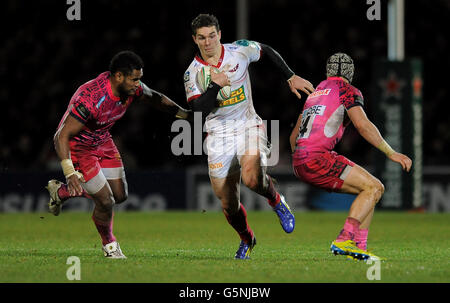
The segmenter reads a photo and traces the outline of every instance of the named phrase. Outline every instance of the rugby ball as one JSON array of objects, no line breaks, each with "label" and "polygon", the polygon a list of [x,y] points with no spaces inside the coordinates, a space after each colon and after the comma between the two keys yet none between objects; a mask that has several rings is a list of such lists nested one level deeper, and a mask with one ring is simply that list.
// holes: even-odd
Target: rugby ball
[{"label": "rugby ball", "polygon": [[[219,71],[218,69],[213,67],[208,66],[204,66],[197,72],[196,79],[197,83],[200,90],[203,94],[206,91],[211,81],[211,77],[210,75],[211,71],[218,73]],[[219,101],[223,101],[229,99],[231,96],[231,86],[223,86],[218,93],[217,98]]]}]

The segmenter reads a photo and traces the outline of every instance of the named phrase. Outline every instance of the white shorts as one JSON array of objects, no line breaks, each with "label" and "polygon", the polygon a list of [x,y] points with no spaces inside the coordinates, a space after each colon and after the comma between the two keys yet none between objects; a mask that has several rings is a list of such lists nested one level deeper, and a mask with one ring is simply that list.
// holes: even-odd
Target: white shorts
[{"label": "white shorts", "polygon": [[206,148],[208,155],[208,165],[210,177],[219,178],[224,178],[239,171],[240,171],[240,160],[243,155],[257,155],[258,151],[261,159],[261,166],[267,166],[267,159],[270,155],[270,149],[268,145],[266,130],[264,124],[248,128],[244,131],[238,134],[225,137],[220,137],[212,135],[208,135],[206,139]]}]

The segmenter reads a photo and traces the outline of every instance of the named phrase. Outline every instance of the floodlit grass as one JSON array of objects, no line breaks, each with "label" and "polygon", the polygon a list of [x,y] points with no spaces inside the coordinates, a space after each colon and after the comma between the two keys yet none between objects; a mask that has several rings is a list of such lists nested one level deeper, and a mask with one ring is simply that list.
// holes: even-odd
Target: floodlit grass
[{"label": "floodlit grass", "polygon": [[[250,212],[248,216],[249,223],[256,235],[257,243],[250,260],[234,260],[233,256],[239,245],[239,238],[227,222],[223,214],[218,212],[152,212],[132,213],[120,212],[115,215],[115,234],[128,260],[110,260],[103,257],[100,238],[88,213],[63,212],[58,218],[46,213],[12,214],[0,214],[0,282],[75,282],[67,280],[66,271],[71,265],[65,264],[69,256],[78,256],[81,264],[81,282],[120,282],[199,283],[239,283],[243,282],[262,283],[335,282],[378,282],[368,280],[366,274],[371,265],[361,262],[349,261],[343,256],[333,256],[329,250],[330,244],[342,227],[347,213],[340,212],[296,212],[296,230],[291,234],[285,234],[279,224],[276,215],[271,212]],[[424,214],[376,211],[369,235],[369,248],[376,254],[388,260],[380,264],[380,282],[450,282],[450,214]]]}]

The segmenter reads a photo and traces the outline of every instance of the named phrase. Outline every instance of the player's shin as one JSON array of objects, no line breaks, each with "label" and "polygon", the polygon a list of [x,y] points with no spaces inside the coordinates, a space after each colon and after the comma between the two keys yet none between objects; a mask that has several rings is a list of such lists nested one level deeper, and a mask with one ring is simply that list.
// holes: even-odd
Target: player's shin
[{"label": "player's shin", "polygon": [[267,185],[265,191],[262,195],[268,199],[268,202],[269,204],[272,208],[276,206],[280,201],[280,196],[278,192],[277,192],[273,183],[273,181],[272,177],[267,174],[266,175]]},{"label": "player's shin", "polygon": [[97,230],[101,237],[103,246],[104,245],[116,241],[116,239],[114,235],[113,234],[113,219],[114,213],[111,213],[111,214],[110,218],[105,220],[104,216],[100,216],[96,210],[94,208],[94,212],[92,216],[92,219],[97,229]]},{"label": "player's shin", "polygon": [[224,209],[223,212],[228,222],[236,231],[239,235],[242,241],[243,241],[250,244],[253,236],[253,232],[251,228],[249,226],[247,220],[247,214],[245,209],[243,205],[241,203],[239,209],[237,212],[231,214]]},{"label": "player's shin", "polygon": [[72,196],[70,195],[67,184],[62,184],[57,193],[61,200],[64,201],[70,198],[75,197],[84,197],[92,200],[92,198],[84,189],[80,195]]}]

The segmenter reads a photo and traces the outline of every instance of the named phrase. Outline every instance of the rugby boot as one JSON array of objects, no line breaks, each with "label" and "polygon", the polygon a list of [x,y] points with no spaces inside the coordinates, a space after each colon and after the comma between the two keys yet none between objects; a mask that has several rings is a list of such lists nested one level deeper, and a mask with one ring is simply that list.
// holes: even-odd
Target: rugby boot
[{"label": "rugby boot", "polygon": [[366,261],[369,260],[378,261],[385,260],[367,251],[358,248],[353,240],[346,240],[348,241],[339,242],[333,241],[330,248],[333,254],[338,255],[346,255],[350,257],[354,260],[362,260]]},{"label": "rugby boot", "polygon": [[250,257],[249,257],[253,249],[256,244],[256,240],[255,236],[253,236],[251,242],[252,243],[247,244],[247,243],[241,240],[239,247],[235,255],[235,259],[250,259]]},{"label": "rugby boot", "polygon": [[293,214],[285,200],[284,196],[280,194],[280,203],[277,204],[273,209],[276,213],[279,219],[279,221],[283,229],[286,233],[290,233],[294,230],[295,226],[295,218]]},{"label": "rugby boot", "polygon": [[122,253],[120,246],[118,242],[114,241],[103,246],[103,249],[104,255],[106,258],[115,259],[124,259],[128,258]]},{"label": "rugby boot", "polygon": [[58,191],[60,187],[61,187],[63,183],[57,180],[53,180],[55,179],[49,181],[47,186],[45,187],[48,191],[49,192],[50,200],[48,204],[49,210],[49,212],[56,216],[58,216],[61,210],[64,201],[62,201],[58,195]]}]

